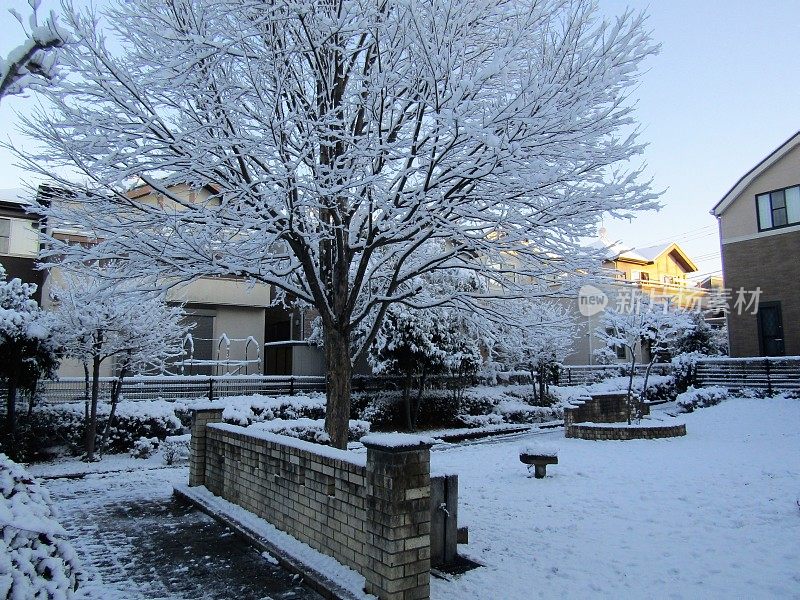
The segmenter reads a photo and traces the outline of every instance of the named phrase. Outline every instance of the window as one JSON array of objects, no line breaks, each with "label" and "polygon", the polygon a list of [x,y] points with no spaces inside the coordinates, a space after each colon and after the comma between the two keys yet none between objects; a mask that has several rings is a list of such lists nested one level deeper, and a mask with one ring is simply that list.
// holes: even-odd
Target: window
[{"label": "window", "polygon": [[0,221],[0,253],[7,254],[10,252],[10,237],[11,221],[10,219],[2,218]]},{"label": "window", "polygon": [[760,231],[787,226],[800,223],[800,186],[795,186],[757,195],[756,200],[758,219],[758,226]]}]

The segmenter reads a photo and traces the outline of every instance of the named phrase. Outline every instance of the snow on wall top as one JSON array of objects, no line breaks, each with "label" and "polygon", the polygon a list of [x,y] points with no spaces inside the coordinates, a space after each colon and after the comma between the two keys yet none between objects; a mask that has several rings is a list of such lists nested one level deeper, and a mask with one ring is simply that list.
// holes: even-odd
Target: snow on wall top
[{"label": "snow on wall top", "polygon": [[323,457],[339,460],[358,467],[366,467],[366,457],[352,452],[301,440],[287,436],[255,429],[222,423],[212,423],[206,427],[235,434],[243,434],[256,439],[276,443],[293,448],[310,452]]}]

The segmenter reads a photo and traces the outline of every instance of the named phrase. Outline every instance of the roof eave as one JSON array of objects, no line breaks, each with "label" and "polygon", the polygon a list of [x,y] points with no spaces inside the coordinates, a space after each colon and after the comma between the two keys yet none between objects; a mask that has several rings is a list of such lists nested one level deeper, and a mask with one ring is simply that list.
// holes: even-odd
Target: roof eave
[{"label": "roof eave", "polygon": [[800,143],[800,131],[798,131],[780,145],[741,177],[734,185],[710,211],[713,216],[719,217],[753,180],[757,177]]}]

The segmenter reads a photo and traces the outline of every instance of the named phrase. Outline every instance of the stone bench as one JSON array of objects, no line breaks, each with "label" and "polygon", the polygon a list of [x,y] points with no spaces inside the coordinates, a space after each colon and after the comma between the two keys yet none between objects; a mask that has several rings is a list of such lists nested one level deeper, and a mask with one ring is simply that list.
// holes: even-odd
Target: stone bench
[{"label": "stone bench", "polygon": [[526,465],[534,467],[534,478],[544,478],[546,475],[546,468],[548,464],[558,464],[558,458],[556,454],[534,453],[529,453],[524,451],[520,453],[520,461]]}]

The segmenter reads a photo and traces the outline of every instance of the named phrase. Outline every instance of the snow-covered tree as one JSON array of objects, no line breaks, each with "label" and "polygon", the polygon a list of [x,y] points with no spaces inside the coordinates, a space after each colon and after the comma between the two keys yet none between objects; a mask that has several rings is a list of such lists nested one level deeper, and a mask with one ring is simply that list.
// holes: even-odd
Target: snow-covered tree
[{"label": "snow-covered tree", "polygon": [[553,378],[553,372],[572,350],[577,331],[574,315],[565,306],[545,301],[515,301],[507,309],[513,311],[514,317],[507,325],[501,326],[497,332],[496,340],[492,346],[492,352],[503,363],[511,368],[525,369],[531,373],[535,401],[544,401],[548,384]]},{"label": "snow-covered tree", "polygon": [[64,44],[67,37],[64,31],[59,27],[56,16],[52,13],[40,23],[37,13],[42,0],[27,0],[32,10],[26,27],[22,16],[12,9],[10,11],[22,26],[25,39],[9,53],[5,59],[0,57],[0,101],[3,96],[19,94],[33,86],[39,81],[52,79],[55,73],[57,62],[56,50]]},{"label": "snow-covered tree", "polygon": [[676,353],[692,353],[696,352],[704,355],[711,356],[726,354],[727,346],[726,340],[727,332],[716,330],[711,327],[705,319],[702,312],[693,312],[688,315],[691,322],[676,341],[675,346]]},{"label": "snow-covered tree", "polygon": [[7,281],[5,271],[0,264],[0,381],[4,382],[7,388],[4,446],[7,453],[13,454],[15,449],[13,443],[16,421],[16,405],[18,392],[23,391],[33,395],[40,378],[53,376],[59,365],[59,349],[51,337],[49,320],[33,297],[37,285],[23,283],[18,277]]},{"label": "snow-covered tree", "polygon": [[[436,311],[429,309],[413,310],[398,304],[390,310],[373,344],[368,360],[376,374],[397,374],[403,377],[403,400],[407,426],[410,431],[415,431],[418,412],[424,390],[426,377],[444,372],[448,356],[446,342],[448,335],[445,322]],[[412,386],[415,378],[419,378],[417,398],[411,399]]]},{"label": "snow-covered tree", "polygon": [[94,461],[97,439],[97,412],[101,366],[107,359],[112,359],[117,377],[112,393],[112,406],[107,427],[111,424],[124,377],[128,375],[143,372],[164,372],[170,359],[180,356],[183,351],[182,342],[188,330],[183,321],[184,313],[181,307],[167,305],[160,294],[148,290],[152,287],[145,282],[111,280],[92,274],[65,274],[64,282],[52,292],[57,303],[53,314],[55,325],[62,334],[65,356],[78,360],[83,364],[89,386],[85,449],[87,460]]},{"label": "snow-covered tree", "polygon": [[[652,365],[657,361],[664,358],[674,347],[675,343],[692,324],[690,316],[687,312],[663,303],[657,302],[647,295],[638,295],[630,310],[623,311],[612,309],[605,309],[596,333],[609,349],[624,348],[631,361],[627,397],[628,424],[632,415],[636,414],[645,394]],[[637,355],[650,354],[639,402],[634,402],[632,393]]]},{"label": "snow-covered tree", "polygon": [[[592,270],[597,258],[579,244],[605,214],[624,215],[656,205],[653,194],[626,162],[639,151],[630,98],[643,59],[655,51],[643,15],[627,12],[612,21],[603,20],[593,0],[334,0],[278,0],[267,3],[218,2],[211,0],[132,0],[114,5],[105,15],[124,51],[114,57],[94,15],[68,10],[63,17],[75,42],[65,47],[60,63],[72,73],[45,90],[51,105],[22,126],[42,150],[19,156],[32,169],[67,190],[70,201],[43,207],[52,222],[66,221],[98,243],[70,246],[53,241],[52,254],[69,263],[113,259],[125,262],[131,275],[158,276],[165,286],[203,276],[236,276],[265,283],[318,309],[322,325],[328,386],[326,427],[334,446],[346,446],[352,366],[368,349],[393,303],[417,306],[420,276],[456,268],[469,270],[497,283],[489,293],[445,292],[435,301],[484,311],[486,294],[508,297],[551,296],[576,273]],[[137,178],[161,195],[159,204],[135,200],[125,193],[125,184]],[[208,201],[192,201],[173,192],[176,183],[216,190]]]}]

